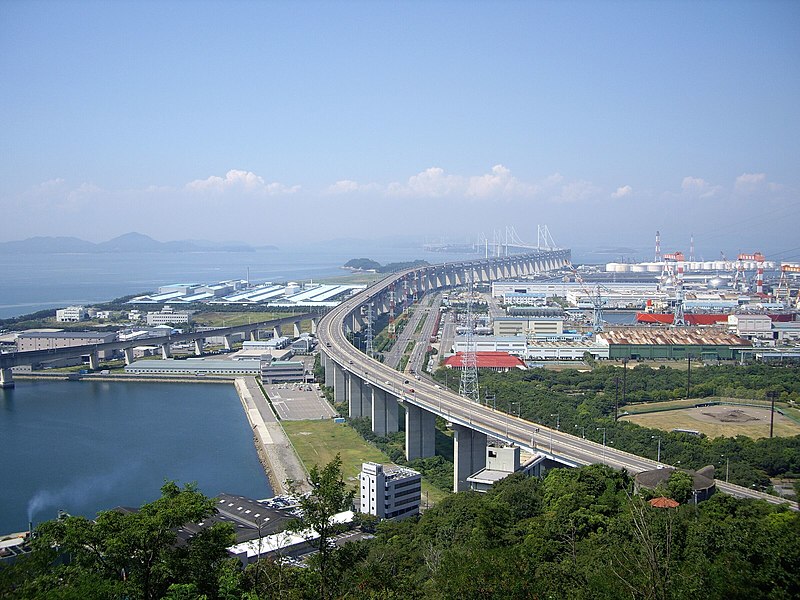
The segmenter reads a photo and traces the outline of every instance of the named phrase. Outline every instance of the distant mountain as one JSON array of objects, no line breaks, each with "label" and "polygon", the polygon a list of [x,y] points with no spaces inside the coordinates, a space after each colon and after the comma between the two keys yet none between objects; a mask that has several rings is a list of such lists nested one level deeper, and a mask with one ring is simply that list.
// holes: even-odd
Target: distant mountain
[{"label": "distant mountain", "polygon": [[94,243],[72,237],[35,237],[24,240],[0,243],[0,254],[50,254],[73,253],[132,253],[136,252],[153,253],[206,252],[253,252],[254,248],[243,243],[231,242],[222,243],[191,240],[161,242],[143,234],[131,232],[104,242]]}]

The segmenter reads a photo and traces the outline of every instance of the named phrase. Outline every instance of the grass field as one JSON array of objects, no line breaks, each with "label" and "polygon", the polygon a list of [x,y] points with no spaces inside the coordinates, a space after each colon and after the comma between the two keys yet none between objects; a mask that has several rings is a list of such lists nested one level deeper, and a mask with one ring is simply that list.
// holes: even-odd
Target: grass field
[{"label": "grass field", "polygon": [[[631,415],[655,412],[666,409],[690,408],[700,403],[717,402],[724,402],[734,404],[740,404],[755,405],[769,408],[770,404],[769,401],[737,398],[721,397],[695,398],[658,402],[639,403],[625,406],[623,410]],[[782,410],[788,407],[785,403],[775,403]]]},{"label": "grass field", "polygon": [[[199,313],[193,316],[194,322],[199,325],[213,327],[229,327],[278,319],[291,316],[291,313],[265,312],[206,312],[204,313]],[[303,327],[311,327],[304,323]]]},{"label": "grass field", "polygon": [[[755,439],[769,436],[769,409],[745,406],[718,405],[713,407],[690,408],[661,412],[655,412],[626,416],[621,418],[645,427],[649,427],[669,431],[676,428],[700,431],[710,437],[733,437],[737,435],[744,435]],[[774,435],[778,437],[800,435],[800,425],[776,412],[774,423]],[[723,422],[721,418],[735,411],[743,417],[742,422]]]},{"label": "grass field", "polygon": [[[362,462],[372,461],[382,463],[390,463],[389,458],[376,448],[365,441],[356,431],[346,424],[338,424],[330,420],[315,420],[311,421],[282,421],[283,426],[299,456],[309,470],[313,465],[323,466],[331,461],[338,452],[341,456],[344,478],[355,487]],[[431,505],[446,497],[446,493],[432,486],[423,479],[422,490],[424,506],[426,495]]]}]

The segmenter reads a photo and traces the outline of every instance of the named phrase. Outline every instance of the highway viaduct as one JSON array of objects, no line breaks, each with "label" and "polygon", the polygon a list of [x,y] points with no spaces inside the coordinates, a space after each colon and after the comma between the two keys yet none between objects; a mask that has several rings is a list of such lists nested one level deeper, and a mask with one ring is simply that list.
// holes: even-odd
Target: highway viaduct
[{"label": "highway viaduct", "polygon": [[[467,477],[485,467],[487,438],[493,438],[516,444],[525,450],[542,455],[548,462],[577,467],[599,462],[634,474],[662,466],[657,462],[537,424],[468,400],[425,379],[411,379],[361,352],[348,341],[347,333],[359,331],[365,324],[365,307],[372,303],[375,313],[386,313],[392,303],[400,304],[404,297],[435,290],[465,285],[470,281],[483,284],[498,279],[519,277],[556,269],[570,261],[570,251],[565,249],[533,252],[514,256],[449,263],[413,268],[391,275],[335,307],[321,320],[317,331],[325,374],[325,385],[333,387],[336,403],[347,402],[350,417],[369,417],[376,436],[399,431],[399,405],[405,408],[405,455],[408,460],[434,456],[435,418],[441,417],[452,424],[454,435],[454,492],[469,489]],[[717,488],[739,497],[761,498],[773,503],[786,502],[773,496],[717,480]]]},{"label": "highway viaduct", "polygon": [[61,359],[88,357],[90,369],[98,369],[100,352],[122,351],[127,365],[133,363],[133,348],[145,344],[151,346],[161,346],[162,358],[170,358],[172,344],[189,342],[194,344],[194,353],[198,356],[202,355],[204,339],[214,337],[223,337],[225,349],[230,350],[232,335],[241,334],[253,340],[257,339],[257,331],[272,329],[274,337],[280,335],[282,326],[293,326],[295,337],[300,335],[300,322],[310,319],[312,332],[316,332],[318,315],[313,313],[305,313],[268,321],[194,332],[189,332],[155,337],[139,338],[123,341],[116,341],[105,343],[0,354],[0,388],[10,388],[14,386],[12,367],[23,365],[35,366],[43,362]]}]

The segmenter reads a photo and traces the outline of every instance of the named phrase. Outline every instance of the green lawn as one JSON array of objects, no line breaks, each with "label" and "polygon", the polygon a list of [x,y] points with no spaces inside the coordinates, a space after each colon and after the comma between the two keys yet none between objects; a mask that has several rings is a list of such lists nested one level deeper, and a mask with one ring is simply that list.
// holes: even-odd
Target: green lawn
[{"label": "green lawn", "polygon": [[[379,450],[367,442],[349,425],[335,423],[331,420],[311,420],[309,421],[282,421],[283,426],[299,456],[309,470],[313,465],[323,466],[331,461],[337,453],[341,455],[344,478],[355,486],[362,463],[370,461],[389,464],[389,458]],[[422,490],[424,504],[426,497],[432,506],[448,494],[423,481]]]}]

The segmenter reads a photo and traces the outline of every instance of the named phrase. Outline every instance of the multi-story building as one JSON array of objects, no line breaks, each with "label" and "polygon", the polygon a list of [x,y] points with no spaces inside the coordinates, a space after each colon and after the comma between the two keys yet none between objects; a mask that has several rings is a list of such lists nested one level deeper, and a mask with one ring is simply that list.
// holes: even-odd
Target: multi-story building
[{"label": "multi-story building", "polygon": [[409,517],[418,514],[421,500],[421,474],[411,469],[392,465],[386,466],[372,462],[362,463],[362,470],[359,477],[360,485],[360,512],[388,519]]},{"label": "multi-story building", "polygon": [[71,306],[65,308],[56,310],[56,321],[61,322],[79,322],[87,316],[86,309],[82,306]]},{"label": "multi-story building", "polygon": [[166,304],[160,312],[148,312],[147,314],[146,321],[148,326],[152,326],[183,323],[188,323],[190,319],[190,312],[176,311]]},{"label": "multi-story building", "polygon": [[[80,346],[91,346],[115,341],[116,333],[88,332],[23,332],[16,338],[17,350],[21,352],[39,350],[53,350]],[[56,361],[43,361],[40,365],[54,367],[67,366],[81,363],[80,357],[72,359],[60,359]],[[98,351],[98,357],[102,360],[110,359],[114,356],[114,351]],[[87,355],[93,351],[90,347],[86,351]]]},{"label": "multi-story building", "polygon": [[508,336],[523,335],[531,337],[544,337],[559,336],[563,334],[563,318],[559,317],[523,316],[512,316],[508,317],[495,317],[493,324],[494,335],[499,336]]},{"label": "multi-story building", "polygon": [[270,360],[261,362],[261,374],[262,382],[266,384],[303,381],[305,377],[305,367],[302,361]]}]

